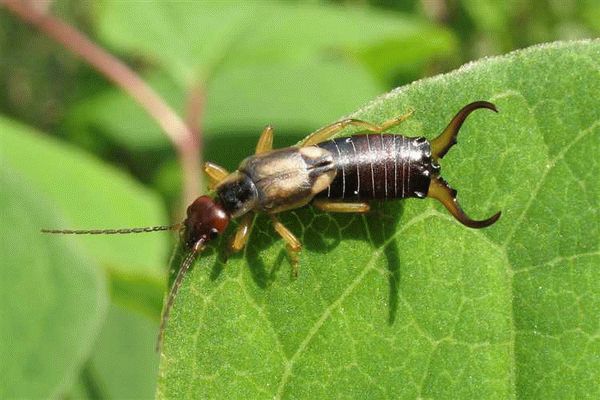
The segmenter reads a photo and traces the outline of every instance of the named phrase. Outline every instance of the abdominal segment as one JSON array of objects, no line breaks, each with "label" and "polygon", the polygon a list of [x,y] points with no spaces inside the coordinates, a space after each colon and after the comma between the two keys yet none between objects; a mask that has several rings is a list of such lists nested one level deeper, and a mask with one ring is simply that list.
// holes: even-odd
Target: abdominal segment
[{"label": "abdominal segment", "polygon": [[391,134],[366,134],[334,139],[316,145],[333,153],[337,174],[329,187],[320,193],[317,197],[335,200],[354,201],[362,201],[372,199],[386,199],[416,197],[426,197],[431,177],[438,167],[432,164],[431,159],[430,144],[426,139],[421,137],[417,138]]}]

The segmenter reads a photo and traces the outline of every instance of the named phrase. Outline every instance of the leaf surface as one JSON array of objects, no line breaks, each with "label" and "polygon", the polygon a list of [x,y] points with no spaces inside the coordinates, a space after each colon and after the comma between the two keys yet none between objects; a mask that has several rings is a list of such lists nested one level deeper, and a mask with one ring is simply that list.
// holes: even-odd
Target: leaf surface
[{"label": "leaf surface", "polygon": [[2,379],[0,390],[0,398],[58,398],[67,392],[75,381],[79,370],[91,350],[93,342],[103,321],[108,297],[105,280],[97,266],[69,238],[42,236],[39,231],[40,225],[57,223],[54,216],[58,211],[50,199],[35,189],[24,176],[8,166],[3,156],[0,160],[0,185],[2,189],[0,204],[2,219],[0,226],[0,291],[1,295],[0,318],[2,326],[0,330],[0,372]]},{"label": "leaf surface", "polygon": [[224,262],[225,241],[208,249],[184,281],[166,333],[159,378],[158,398],[258,398],[327,398],[332,396],[358,398],[554,398],[599,396],[600,296],[598,192],[600,117],[596,94],[600,93],[599,40],[544,45],[473,63],[451,73],[420,81],[380,97],[353,115],[376,123],[414,108],[417,113],[395,132],[411,136],[435,137],[460,107],[474,100],[490,100],[499,107],[499,115],[485,110],[475,112],[462,128],[458,143],[442,161],[442,174],[459,192],[458,199],[470,215],[482,219],[501,209],[503,214],[496,226],[474,231],[458,224],[434,200],[411,200],[375,205],[372,214],[361,216],[325,214],[308,207],[282,215],[282,220],[303,242],[299,279],[291,280],[284,247],[263,215],[256,218],[248,248]]},{"label": "leaf surface", "polygon": [[[3,362],[1,371],[8,385],[0,385],[0,398],[50,398],[68,395],[80,398],[151,396],[155,388],[158,359],[153,352],[156,336],[156,319],[160,312],[167,259],[169,233],[80,237],[40,234],[40,228],[106,228],[144,226],[166,222],[164,210],[157,196],[127,176],[79,150],[8,119],[0,117],[0,166],[2,170],[2,259],[1,268],[4,298],[0,316],[8,328],[2,330],[0,353]],[[105,312],[109,290],[114,304],[105,320]]]},{"label": "leaf surface", "polygon": [[[167,224],[166,213],[156,194],[152,193],[121,172],[102,163],[93,157],[69,145],[58,141],[8,119],[0,117],[0,155],[5,162],[27,178],[32,184],[58,204],[65,220],[50,226],[39,225],[38,229],[45,228],[94,229],[145,226]],[[122,274],[135,275],[162,281],[165,261],[169,250],[168,233],[163,234],[83,236],[77,238],[107,270],[116,270]]]},{"label": "leaf surface", "polygon": [[144,398],[149,399],[153,397],[156,389],[156,376],[158,364],[158,355],[153,351],[155,347],[158,327],[156,320],[151,320],[137,313],[113,303],[109,309],[106,322],[100,334],[94,351],[83,374],[88,374],[87,379],[93,381],[100,397],[105,398],[123,399]]},{"label": "leaf surface", "polygon": [[[306,131],[348,112],[383,91],[385,80],[402,72],[420,70],[428,61],[454,52],[456,45],[453,35],[444,29],[417,18],[362,9],[356,10],[324,5],[288,5],[269,2],[156,2],[146,3],[110,1],[103,4],[99,13],[99,35],[107,44],[120,51],[140,56],[149,61],[161,72],[159,79],[151,78],[154,87],[182,114],[185,110],[184,103],[193,87],[202,84],[206,100],[202,123],[206,138],[223,137],[222,133],[240,135],[259,131],[268,123],[283,131]],[[120,91],[110,90],[74,108],[69,117],[69,124],[90,130],[99,129],[114,140],[132,150],[166,147],[167,143],[158,126],[131,100]]]}]

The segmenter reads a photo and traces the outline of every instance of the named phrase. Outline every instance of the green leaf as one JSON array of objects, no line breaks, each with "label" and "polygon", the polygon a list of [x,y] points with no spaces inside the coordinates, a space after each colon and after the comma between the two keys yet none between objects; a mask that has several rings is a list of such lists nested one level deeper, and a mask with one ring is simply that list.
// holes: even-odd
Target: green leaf
[{"label": "green leaf", "polygon": [[[62,342],[56,347],[73,346],[73,350],[65,354],[64,359],[72,358],[65,367],[57,363],[57,371],[49,376],[57,375],[62,380],[53,391],[42,392],[14,390],[14,397],[48,397],[69,392],[75,398],[105,396],[113,398],[148,397],[155,391],[158,360],[154,352],[157,329],[156,319],[161,310],[169,237],[168,232],[143,235],[77,237],[77,242],[82,244],[104,269],[101,294],[106,303],[106,277],[114,304],[105,322],[104,307],[92,311],[88,310],[88,297],[96,293],[79,270],[90,264],[79,265],[67,282],[49,280],[58,287],[57,293],[40,293],[42,305],[31,304],[40,309],[43,317],[31,319],[27,327],[42,340],[53,315],[45,316],[44,312],[55,312],[53,307],[42,307],[47,297],[59,297],[63,286],[74,285],[70,279],[78,279],[77,291],[66,286],[66,296],[63,306],[75,322],[71,324],[62,323],[65,329],[74,329],[66,334],[60,330]],[[30,254],[38,241],[60,245],[67,238],[57,235],[40,235],[40,228],[107,228],[154,225],[166,222],[164,208],[157,196],[141,186],[130,178],[77,149],[57,141],[7,119],[0,117],[0,157],[3,166],[17,172],[28,184],[48,197],[36,200],[53,219],[31,216],[30,227],[22,231],[28,240],[7,241],[6,251],[13,247],[18,254]],[[42,275],[44,280],[53,275],[61,276],[53,269],[70,276],[73,264],[82,258],[69,262],[69,252],[55,250],[54,258],[49,259]],[[34,372],[53,365],[51,361],[57,357],[55,351],[27,336],[38,358],[26,362],[34,363]],[[95,316],[94,312],[101,313],[92,333],[82,332],[79,340],[73,341],[72,334],[77,332],[78,317],[84,321]],[[17,304],[27,304],[32,289],[17,280],[20,289],[13,301]],[[8,375],[11,381],[26,382],[35,378],[24,374],[20,377]],[[9,259],[5,265],[14,269],[30,260],[19,262]],[[19,224],[7,221],[4,237]],[[32,285],[39,285],[40,277],[32,280]],[[94,275],[103,271],[94,266]],[[43,383],[50,379],[41,374]],[[24,317],[32,310],[22,310]],[[25,274],[17,277],[25,282]],[[45,257],[43,251],[35,257]],[[83,313],[75,318],[71,313]],[[80,381],[73,385],[78,375]],[[98,343],[94,342],[100,332]],[[8,283],[14,279],[3,279]]]},{"label": "green leaf", "polygon": [[[125,174],[100,162],[91,156],[71,146],[57,141],[0,116],[0,157],[9,165],[15,169],[60,206],[60,211],[66,218],[49,225],[39,224],[38,229],[45,228],[114,228],[158,225],[167,223],[166,213],[157,195],[148,191]],[[162,279],[168,251],[168,232],[144,235],[115,235],[78,237],[78,241],[83,244],[104,268],[125,274]]]},{"label": "green leaf", "polygon": [[226,239],[207,250],[182,284],[166,333],[159,375],[158,398],[271,398],[389,397],[414,398],[597,398],[600,394],[599,334],[600,296],[598,192],[600,117],[596,94],[600,93],[600,40],[544,45],[473,63],[452,73],[420,81],[380,97],[356,113],[356,117],[377,123],[413,108],[417,113],[395,132],[434,138],[461,106],[478,99],[497,103],[499,114],[479,110],[466,121],[457,144],[443,161],[442,174],[459,192],[458,198],[469,214],[481,219],[500,209],[504,213],[498,223],[488,229],[474,230],[460,226],[435,200],[410,200],[380,204],[367,216],[325,214],[308,207],[282,214],[281,219],[304,243],[298,279],[290,279],[284,247],[263,215],[256,219],[247,249],[224,263]]},{"label": "green leaf", "polygon": [[[225,137],[237,138],[250,134],[254,140],[269,122],[282,134],[292,131],[306,131],[317,126],[321,121],[335,118],[345,113],[383,90],[383,86],[374,81],[362,68],[330,62],[315,62],[281,68],[281,65],[245,66],[224,71],[211,80],[207,88],[207,100],[203,123],[204,137],[208,142],[221,140]],[[168,146],[168,141],[158,125],[134,101],[117,89],[112,89],[85,101],[70,111],[66,125],[69,130],[77,135],[97,135],[98,130],[117,143],[132,151],[149,150]],[[177,110],[184,111],[185,90],[174,83],[167,75],[157,74],[148,79],[156,90]],[[346,86],[347,82],[353,82],[351,90],[341,93],[340,86]]]},{"label": "green leaf", "polygon": [[[183,113],[185,100],[191,88],[201,83],[207,99],[202,125],[206,138],[223,137],[225,132],[235,136],[256,134],[267,124],[273,124],[279,132],[307,131],[326,121],[347,113],[384,90],[383,81],[400,72],[410,71],[416,76],[427,62],[453,52],[456,47],[453,36],[447,31],[421,20],[402,15],[320,5],[288,5],[269,2],[225,3],[197,2],[157,2],[145,3],[108,1],[100,9],[98,27],[100,37],[116,49],[141,56],[154,62],[161,74],[150,78],[153,87],[163,95],[175,109]],[[76,107],[69,114],[67,126],[79,134],[81,129],[101,132],[132,151],[158,148],[167,144],[158,126],[130,99],[119,91],[113,90],[99,95]]]},{"label": "green leaf", "polygon": [[[456,46],[450,33],[423,20],[398,13],[383,12],[365,8],[344,8],[328,5],[290,4],[256,1],[242,4],[238,2],[206,3],[181,2],[177,3],[160,1],[147,4],[131,2],[108,1],[100,7],[99,32],[102,38],[118,49],[145,55],[163,66],[183,86],[199,79],[203,81],[224,67],[255,65],[301,65],[319,60],[342,58],[345,54],[394,41],[398,43],[398,54],[403,52],[403,44],[420,44],[423,59],[438,57],[440,51],[450,53]],[[429,40],[432,35],[438,36],[436,41]]]},{"label": "green leaf", "polygon": [[1,327],[0,332],[0,373],[2,380],[0,387],[0,398],[57,398],[64,394],[75,381],[79,369],[87,357],[103,321],[108,297],[105,280],[100,270],[69,238],[44,236],[39,232],[40,226],[51,226],[59,221],[54,217],[58,212],[53,202],[36,188],[23,176],[9,166],[3,153],[0,158],[0,174],[2,222],[0,226],[0,292],[2,296],[0,310]]},{"label": "green leaf", "polygon": [[[102,266],[106,276],[79,255],[73,261],[72,250],[64,249],[65,240],[75,241],[70,237],[41,235],[40,228],[72,228],[144,226],[166,222],[165,212],[157,196],[135,183],[132,179],[75,148],[59,142],[7,119],[0,118],[0,157],[3,167],[15,172],[7,173],[27,182],[27,197],[6,197],[16,203],[23,202],[21,214],[30,216],[26,224],[3,219],[3,265],[9,275],[2,281],[17,286],[18,290],[4,290],[9,305],[13,304],[18,316],[6,315],[9,339],[2,341],[7,344],[12,360],[11,346],[17,347],[22,366],[15,362],[6,364],[12,373],[6,373],[7,382],[39,381],[39,386],[9,387],[0,397],[52,397],[69,392],[77,398],[108,394],[112,398],[150,396],[155,390],[155,377],[158,360],[154,353],[156,333],[156,319],[160,312],[164,286],[164,274],[168,249],[168,232],[149,235],[78,237],[77,241],[84,245]],[[106,277],[110,282],[110,291],[115,305],[104,322],[104,310],[107,296]],[[90,310],[89,297],[101,295],[102,305]],[[19,261],[16,257],[28,255],[40,260],[30,272],[29,257]],[[101,289],[96,288],[89,282],[90,269],[96,279],[101,279]],[[20,342],[14,342],[20,334],[14,329],[26,329],[31,333]],[[44,210],[43,218],[28,210],[32,203]],[[31,295],[40,286],[40,299],[30,301]],[[4,256],[9,250],[15,253],[14,258]],[[55,352],[69,346],[64,355]],[[60,324],[60,329],[46,326],[55,323]],[[12,320],[26,317],[27,323]],[[62,313],[55,311],[56,306],[64,308]],[[93,323],[94,330],[86,326],[78,326]],[[99,342],[92,346],[99,332]],[[16,225],[20,233],[13,236]],[[132,310],[146,314],[137,316]],[[79,383],[72,387],[79,374]],[[31,283],[26,282],[31,271]],[[41,251],[50,246],[51,250]]]},{"label": "green leaf", "polygon": [[130,399],[149,399],[154,396],[156,385],[156,374],[158,366],[158,356],[154,351],[158,327],[158,323],[114,304],[110,308],[105,324],[101,332],[93,354],[83,370],[78,384],[71,392],[71,397],[79,399],[85,398]]}]

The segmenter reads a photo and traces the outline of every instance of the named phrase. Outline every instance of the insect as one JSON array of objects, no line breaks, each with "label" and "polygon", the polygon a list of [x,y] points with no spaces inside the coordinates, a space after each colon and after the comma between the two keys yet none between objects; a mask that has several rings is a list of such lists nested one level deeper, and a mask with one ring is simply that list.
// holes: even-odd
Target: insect
[{"label": "insect", "polygon": [[[439,161],[456,142],[457,134],[468,115],[476,109],[485,108],[497,112],[495,105],[485,101],[477,101],[467,105],[458,112],[439,136],[430,141],[423,137],[409,137],[384,132],[406,120],[411,112],[376,125],[359,119],[345,119],[315,131],[296,146],[273,150],[273,129],[268,125],[260,136],[254,155],[243,160],[238,169],[232,173],[213,163],[205,163],[204,168],[214,192],[213,196],[201,195],[187,209],[187,216],[183,222],[175,225],[127,229],[97,230],[42,230],[47,233],[80,234],[117,234],[150,232],[162,230],[179,230],[187,253],[170,290],[163,312],[160,328],[159,343],[175,298],[184,277],[197,256],[207,244],[225,231],[231,219],[240,219],[229,246],[234,251],[240,251],[247,243],[254,214],[261,211],[269,216],[275,230],[284,240],[291,260],[293,276],[298,275],[298,257],[302,243],[278,220],[277,213],[311,204],[319,209],[329,212],[366,213],[370,210],[369,201],[376,200],[431,197],[439,200],[460,223],[472,228],[484,228],[496,222],[500,216],[500,212],[484,220],[472,220],[461,208],[456,197],[457,192],[448,185],[440,175]],[[348,137],[332,138],[348,126],[363,128],[366,132]]]}]

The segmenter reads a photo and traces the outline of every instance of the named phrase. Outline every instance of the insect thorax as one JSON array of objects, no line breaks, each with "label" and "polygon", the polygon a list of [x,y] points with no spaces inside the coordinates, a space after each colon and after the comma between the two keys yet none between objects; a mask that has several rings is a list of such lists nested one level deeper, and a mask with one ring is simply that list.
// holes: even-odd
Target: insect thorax
[{"label": "insect thorax", "polygon": [[275,213],[300,207],[310,202],[316,194],[326,189],[334,179],[336,172],[332,154],[328,151],[315,146],[298,148],[294,147],[281,149],[249,157],[242,162],[239,171],[249,177],[255,186],[258,198],[257,209],[269,213]]},{"label": "insect thorax", "polygon": [[252,180],[247,174],[239,171],[235,171],[222,181],[216,188],[216,192],[224,209],[234,218],[242,215],[253,209],[255,209],[258,203],[258,194],[257,189]]}]

